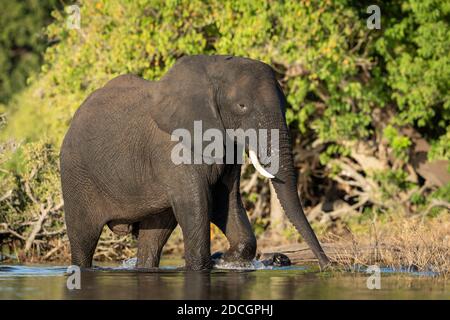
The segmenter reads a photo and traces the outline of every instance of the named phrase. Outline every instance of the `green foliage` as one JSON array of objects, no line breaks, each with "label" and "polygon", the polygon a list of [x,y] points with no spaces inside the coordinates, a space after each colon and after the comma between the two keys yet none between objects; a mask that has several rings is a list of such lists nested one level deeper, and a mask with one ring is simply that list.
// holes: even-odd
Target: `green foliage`
[{"label": "green foliage", "polygon": [[450,202],[450,182],[443,187],[437,190],[433,195],[434,198],[444,200],[448,202]]},{"label": "green foliage", "polygon": [[[49,144],[42,142],[37,142],[33,143],[29,143],[19,147],[15,153],[13,150],[17,146],[5,146],[6,150],[5,149],[0,158],[0,200],[0,223],[5,223],[11,228],[25,232],[30,225],[25,223],[32,219],[34,219],[39,212],[41,205],[47,206],[51,204],[55,204],[61,201],[58,162],[58,156],[54,149]],[[54,219],[50,228],[56,223],[60,228],[62,225],[62,220],[57,223],[58,219]],[[12,153],[12,157],[7,156]]]},{"label": "green foliage", "polygon": [[[341,145],[335,144],[331,144],[326,147],[325,151],[320,154],[320,162],[323,164],[327,164],[332,158],[349,155],[349,150],[345,147]],[[336,168],[332,165],[331,171],[330,173],[334,172]]]},{"label": "green foliage", "polygon": [[[45,135],[59,144],[75,109],[87,95],[115,76],[125,73],[135,73],[153,81],[161,77],[180,56],[188,54],[235,54],[262,60],[274,66],[284,77],[282,81],[290,106],[287,112],[287,120],[304,134],[313,131],[321,141],[339,143],[347,139],[361,139],[372,134],[372,110],[391,102],[389,92],[400,110],[391,122],[426,124],[432,127],[448,127],[449,42],[447,17],[448,5],[439,1],[410,1],[396,8],[402,13],[402,19],[382,19],[388,25],[384,34],[368,31],[360,12],[347,1],[321,2],[297,1],[167,1],[138,1],[81,3],[81,30],[67,30],[65,23],[66,14],[54,11],[55,22],[47,29],[49,39],[60,41],[46,51],[46,62],[39,77],[25,93],[19,96],[11,106],[14,111],[6,135],[35,140]],[[377,64],[378,52],[386,61],[386,71],[380,73],[381,64]],[[393,148],[397,150],[407,148],[406,141],[397,139]],[[35,126],[25,126],[31,120]],[[439,122],[435,121],[439,112]]]},{"label": "green foliage", "polygon": [[13,94],[25,87],[27,78],[39,70],[42,60],[42,53],[45,48],[46,40],[44,36],[43,29],[50,21],[50,11],[56,8],[59,3],[55,0],[40,1],[36,0],[17,1],[1,0],[0,3],[2,14],[0,20],[0,103],[4,103],[8,101]]},{"label": "green foliage", "polygon": [[389,125],[384,130],[384,136],[387,140],[389,144],[392,148],[396,157],[399,158],[406,160],[408,156],[408,152],[410,145],[411,147],[411,142],[409,138],[400,134],[397,129],[396,130],[393,126]]},{"label": "green foliage", "polygon": [[[330,2],[261,1],[151,1],[121,2],[99,1],[94,4],[87,3],[81,7],[81,30],[68,30],[65,26],[65,15],[55,12],[55,21],[48,29],[48,38],[57,39],[61,42],[46,51],[46,61],[39,79],[11,105],[14,111],[6,135],[35,140],[45,134],[59,144],[73,113],[86,96],[116,75],[124,73],[134,73],[151,80],[157,79],[168,70],[178,57],[186,54],[213,53],[240,55],[262,60],[275,66],[279,66],[286,75],[284,86],[291,108],[288,112],[288,120],[305,132],[312,129],[325,141],[337,141],[341,139],[366,136],[369,132],[371,106],[377,101],[376,86],[370,83],[362,84],[358,78],[361,73],[359,64],[370,64],[363,47],[370,43],[366,38],[365,21],[358,19],[356,12],[347,6],[345,1]],[[25,125],[29,120],[37,125],[30,127]]]},{"label": "green foliage", "polygon": [[390,170],[385,172],[378,172],[374,174],[374,180],[378,182],[381,188],[381,193],[382,191],[384,199],[389,199],[403,191],[410,190],[413,186],[412,182],[408,181],[408,174],[403,170]]},{"label": "green foliage", "polygon": [[438,140],[432,141],[432,145],[430,150],[428,156],[430,160],[438,160],[436,159],[450,160],[450,126],[449,126],[445,135],[440,136]]},{"label": "green foliage", "polygon": [[[403,2],[400,6],[401,20],[391,20],[384,36],[377,41],[376,48],[385,60],[387,72],[387,83],[393,100],[396,104],[397,110],[392,122],[399,125],[411,124],[421,129],[429,138],[432,145],[429,155],[429,159],[450,159],[450,137],[449,133],[450,127],[450,31],[449,26],[450,2],[437,0],[411,0]],[[396,152],[403,155],[409,144],[406,137],[390,135],[395,141],[391,144]]]},{"label": "green foliage", "polygon": [[393,100],[397,103],[398,111],[395,121],[401,124],[415,124],[420,127],[439,128],[448,128],[450,121],[450,102],[449,98],[450,78],[450,32],[448,24],[449,20],[450,6],[449,1],[433,0],[411,0],[401,3],[401,13],[403,18],[399,21],[392,21],[386,31],[383,38],[378,40],[377,47],[385,59],[388,76],[387,81],[391,90]]},{"label": "green foliage", "polygon": [[424,205],[426,202],[426,197],[421,194],[417,192],[416,192],[411,195],[411,197],[410,202],[415,205]]}]

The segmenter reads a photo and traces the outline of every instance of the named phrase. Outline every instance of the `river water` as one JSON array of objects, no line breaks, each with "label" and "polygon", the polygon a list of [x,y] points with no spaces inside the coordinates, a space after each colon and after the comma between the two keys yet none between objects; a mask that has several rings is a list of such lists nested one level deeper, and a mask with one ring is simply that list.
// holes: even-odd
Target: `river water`
[{"label": "river water", "polygon": [[179,271],[175,267],[181,265],[180,261],[165,260],[161,269],[151,272],[138,272],[125,266],[109,266],[81,272],[81,289],[68,290],[67,285],[67,266],[31,265],[0,265],[0,299],[450,299],[450,281],[442,278],[409,273],[382,272],[380,279],[381,289],[367,289],[367,279],[371,274],[347,272],[323,273],[313,272],[310,268],[297,266],[277,268],[258,267],[253,270],[233,270],[217,269],[206,272],[195,272]]}]

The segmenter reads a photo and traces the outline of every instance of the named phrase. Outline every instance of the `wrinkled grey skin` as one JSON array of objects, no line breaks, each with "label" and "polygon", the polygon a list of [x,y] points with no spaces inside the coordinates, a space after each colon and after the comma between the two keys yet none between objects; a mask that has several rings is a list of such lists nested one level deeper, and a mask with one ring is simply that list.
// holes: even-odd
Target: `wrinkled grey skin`
[{"label": "wrinkled grey skin", "polygon": [[242,203],[239,190],[240,166],[227,164],[174,165],[170,157],[174,144],[169,137],[176,128],[187,128],[192,131],[194,120],[203,120],[203,129],[216,128],[223,130],[230,128],[280,129],[280,168],[272,182],[284,211],[314,252],[321,267],[328,266],[329,262],[305,216],[298,196],[289,135],[284,116],[285,99],[271,68],[262,62],[230,56],[190,56],[181,58],[159,82],[150,82],[132,75],[122,75],[112,80],[88,97],[75,114],[62,146],[60,158],[62,187],[65,206],[65,217],[72,255],[72,263],[84,267],[91,267],[93,254],[103,227],[106,223],[116,233],[128,233],[132,224],[138,235],[138,268],[158,267],[162,248],[178,223],[181,227],[184,239],[186,268],[196,270],[211,268],[210,243],[210,221],[225,233],[231,247],[222,257],[227,261],[245,262],[255,258],[256,240]]}]

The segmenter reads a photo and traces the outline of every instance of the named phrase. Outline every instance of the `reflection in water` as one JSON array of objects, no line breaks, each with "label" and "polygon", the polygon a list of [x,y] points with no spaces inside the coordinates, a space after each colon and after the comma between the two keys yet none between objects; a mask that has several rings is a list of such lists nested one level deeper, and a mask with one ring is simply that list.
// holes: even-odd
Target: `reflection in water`
[{"label": "reflection in water", "polygon": [[110,299],[236,299],[247,294],[255,284],[256,278],[251,275],[252,271],[208,271],[198,272],[167,270],[161,270],[149,272],[135,272],[122,270],[120,271],[83,271],[81,277],[81,284],[82,290],[65,291],[64,299],[97,299],[101,298]]},{"label": "reflection in water", "polygon": [[171,269],[162,269],[146,272],[116,268],[81,271],[81,290],[68,290],[66,286],[66,267],[46,267],[0,266],[0,299],[198,299],[448,299],[450,280],[405,275],[382,274],[381,290],[368,290],[366,284],[367,274],[339,274],[327,275],[305,271],[304,269],[295,267],[266,270],[247,271],[241,270],[216,270],[205,272],[190,272]]}]

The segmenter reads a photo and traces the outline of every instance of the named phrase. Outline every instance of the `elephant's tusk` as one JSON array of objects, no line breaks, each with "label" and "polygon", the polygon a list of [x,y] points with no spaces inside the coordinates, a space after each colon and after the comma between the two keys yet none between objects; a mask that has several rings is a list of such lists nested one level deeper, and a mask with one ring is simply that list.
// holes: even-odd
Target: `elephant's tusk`
[{"label": "elephant's tusk", "polygon": [[256,170],[263,176],[270,179],[274,178],[274,175],[273,175],[264,169],[260,163],[257,155],[254,150],[249,150],[249,156],[252,163]]}]

